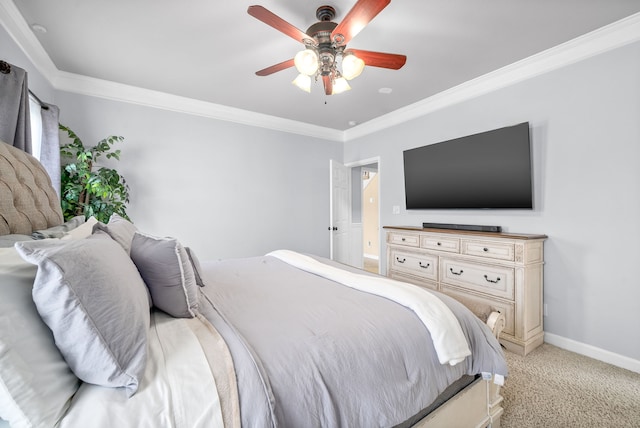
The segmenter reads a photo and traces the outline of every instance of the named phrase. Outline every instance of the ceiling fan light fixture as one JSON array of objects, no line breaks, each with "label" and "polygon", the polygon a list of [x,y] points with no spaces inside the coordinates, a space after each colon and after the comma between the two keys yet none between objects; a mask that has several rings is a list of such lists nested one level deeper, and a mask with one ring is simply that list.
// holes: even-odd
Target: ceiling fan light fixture
[{"label": "ceiling fan light fixture", "polygon": [[351,80],[359,76],[362,72],[365,66],[364,61],[351,53],[344,53],[342,60],[342,75],[346,80]]},{"label": "ceiling fan light fixture", "polygon": [[312,49],[304,49],[296,54],[294,58],[294,62],[295,66],[299,73],[304,75],[309,76],[315,75],[318,69],[318,54]]},{"label": "ceiling fan light fixture", "polygon": [[293,80],[292,84],[299,88],[300,89],[308,93],[312,92],[311,91],[311,77],[307,75],[301,73]]},{"label": "ceiling fan light fixture", "polygon": [[405,55],[355,49],[347,49],[347,44],[380,12],[390,4],[390,0],[356,0],[355,5],[348,11],[341,23],[332,21],[336,14],[335,8],[327,5],[320,6],[316,11],[317,22],[312,25],[304,32],[262,6],[256,5],[249,6],[247,10],[248,14],[304,45],[303,50],[297,53],[295,57],[256,72],[257,76],[266,76],[294,66],[300,74],[293,83],[306,92],[310,92],[310,78],[322,81],[325,95],[337,94],[351,89],[347,81],[358,77],[366,66],[397,70],[404,66],[406,59]]},{"label": "ceiling fan light fixture", "polygon": [[344,77],[337,77],[333,83],[333,87],[332,94],[333,95],[339,94],[347,91],[351,89],[351,88],[347,81]]}]

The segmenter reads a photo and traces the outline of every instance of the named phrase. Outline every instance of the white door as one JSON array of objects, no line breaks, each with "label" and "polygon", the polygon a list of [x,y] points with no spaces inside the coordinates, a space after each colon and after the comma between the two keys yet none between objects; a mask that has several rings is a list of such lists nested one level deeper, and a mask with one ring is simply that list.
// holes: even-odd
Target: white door
[{"label": "white door", "polygon": [[351,170],[338,162],[330,159],[330,190],[331,194],[330,203],[330,224],[329,228],[330,238],[330,258],[336,261],[349,264],[349,227],[350,221],[349,217],[350,211],[350,193]]}]

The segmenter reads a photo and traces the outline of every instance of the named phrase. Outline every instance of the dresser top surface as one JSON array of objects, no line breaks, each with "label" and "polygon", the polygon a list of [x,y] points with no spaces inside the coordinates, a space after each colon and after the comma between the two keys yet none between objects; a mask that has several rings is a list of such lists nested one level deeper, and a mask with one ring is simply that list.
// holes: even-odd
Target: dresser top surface
[{"label": "dresser top surface", "polygon": [[445,234],[465,235],[472,236],[477,236],[499,238],[522,240],[547,239],[547,236],[543,234],[527,234],[503,232],[489,232],[473,231],[452,229],[448,229],[426,228],[410,226],[383,226],[384,229],[399,230],[418,232],[425,232]]}]

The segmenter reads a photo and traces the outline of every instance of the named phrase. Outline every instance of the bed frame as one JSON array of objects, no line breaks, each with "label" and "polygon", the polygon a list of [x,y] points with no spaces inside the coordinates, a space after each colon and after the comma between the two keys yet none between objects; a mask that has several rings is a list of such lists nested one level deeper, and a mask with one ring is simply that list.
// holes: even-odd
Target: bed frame
[{"label": "bed frame", "polygon": [[[503,411],[502,404],[503,398],[500,394],[501,387],[496,384],[491,380],[485,380],[478,378],[413,426],[416,428],[443,428],[458,427],[481,428],[485,427],[500,428],[500,422]],[[506,320],[503,314],[494,311],[490,313],[485,322],[497,339],[504,328]],[[475,313],[483,318],[481,314]]]},{"label": "bed frame", "polygon": [[[5,194],[0,200],[0,235],[15,234],[30,234],[33,230],[56,226],[64,223],[57,195],[45,170],[36,159],[22,151],[0,141],[0,190]],[[414,425],[414,427],[486,427],[499,428],[503,409],[501,405],[503,399],[500,393],[500,387],[491,380],[479,378],[466,387]],[[487,311],[487,308],[469,308],[486,323],[497,339],[505,325],[505,317],[501,313]]]},{"label": "bed frame", "polygon": [[479,378],[472,383],[423,419],[413,426],[417,428],[443,428],[458,427],[481,428],[485,427],[500,428],[500,422],[503,409],[501,405],[503,398],[500,394],[500,386],[495,385],[492,381]]}]

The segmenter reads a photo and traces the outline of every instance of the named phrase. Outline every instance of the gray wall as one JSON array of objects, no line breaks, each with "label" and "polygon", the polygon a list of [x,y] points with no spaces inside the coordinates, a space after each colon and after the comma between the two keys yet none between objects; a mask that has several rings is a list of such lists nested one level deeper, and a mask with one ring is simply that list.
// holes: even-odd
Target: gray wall
[{"label": "gray wall", "polygon": [[[640,356],[640,280],[634,269],[640,259],[640,166],[640,43],[636,43],[450,107],[380,132],[346,143],[344,163],[381,156],[381,225],[419,225],[425,221],[451,223],[500,225],[508,232],[543,233],[550,237],[545,245],[545,283],[544,300],[548,307],[548,315],[545,319],[545,331],[638,360]],[[535,205],[534,211],[405,211],[402,150],[518,123],[529,120],[532,129]],[[394,204],[402,207],[399,215],[391,214]]]},{"label": "gray wall", "polygon": [[329,220],[329,159],[342,159],[342,144],[195,116],[67,93],[58,93],[55,99],[61,110],[61,122],[75,130],[85,143],[94,143],[108,135],[122,135],[126,140],[120,146],[122,155],[117,167],[131,187],[131,201],[128,213],[140,230],[153,234],[175,236],[185,244],[194,248],[201,259],[237,257],[260,255],[275,249],[286,248],[328,256],[329,244],[327,228]]}]

